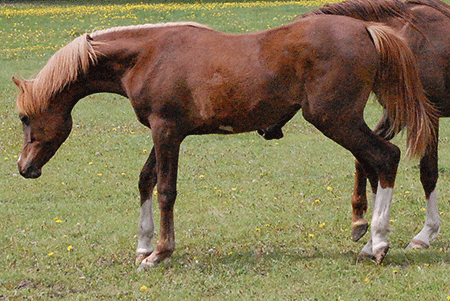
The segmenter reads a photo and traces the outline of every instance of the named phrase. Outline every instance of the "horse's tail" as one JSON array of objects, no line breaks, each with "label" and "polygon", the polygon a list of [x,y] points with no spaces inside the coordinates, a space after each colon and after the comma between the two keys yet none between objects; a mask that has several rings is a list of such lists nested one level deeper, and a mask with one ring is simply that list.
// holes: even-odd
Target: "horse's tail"
[{"label": "horse's tail", "polygon": [[407,152],[408,156],[422,156],[425,152],[427,147],[431,142],[436,134],[434,125],[437,121],[438,116],[437,111],[432,104],[426,97],[416,69],[416,61],[411,50],[400,37],[395,34],[391,28],[380,24],[370,24],[367,29],[380,55],[380,62],[376,80],[374,86],[374,91],[377,96],[380,103],[385,109],[385,113],[391,122],[391,125],[389,130],[390,134],[395,135],[405,127],[407,128]]}]

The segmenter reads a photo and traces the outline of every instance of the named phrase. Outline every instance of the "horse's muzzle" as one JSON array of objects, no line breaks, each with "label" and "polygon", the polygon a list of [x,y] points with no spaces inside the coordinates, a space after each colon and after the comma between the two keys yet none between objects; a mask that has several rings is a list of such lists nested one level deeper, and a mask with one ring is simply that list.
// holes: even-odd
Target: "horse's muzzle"
[{"label": "horse's muzzle", "polygon": [[41,176],[42,172],[40,168],[36,168],[33,164],[30,164],[24,167],[21,166],[20,161],[18,164],[18,168],[21,175],[26,178],[37,178]]}]

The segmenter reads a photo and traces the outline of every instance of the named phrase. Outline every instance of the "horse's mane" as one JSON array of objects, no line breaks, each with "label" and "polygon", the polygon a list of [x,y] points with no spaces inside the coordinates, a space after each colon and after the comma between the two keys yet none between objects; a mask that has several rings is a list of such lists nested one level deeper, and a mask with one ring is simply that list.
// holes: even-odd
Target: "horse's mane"
[{"label": "horse's mane", "polygon": [[54,94],[58,92],[77,79],[80,73],[85,73],[91,64],[95,63],[98,55],[94,49],[95,45],[86,34],[76,38],[68,44],[59,50],[49,59],[47,63],[34,79],[28,80],[24,80],[21,85],[23,92],[22,97],[18,97],[17,108],[21,113],[29,115],[39,112],[48,107],[50,99]]},{"label": "horse's mane", "polygon": [[327,4],[320,8],[311,11],[296,18],[302,18],[314,15],[326,14],[335,15],[342,15],[366,21],[382,22],[387,18],[393,17],[404,22],[411,22],[412,18],[410,11],[410,5],[421,5],[430,7],[437,10],[443,14],[450,18],[450,6],[447,4],[438,0],[349,0],[343,2]]},{"label": "horse's mane", "polygon": [[193,22],[170,22],[166,23],[149,24],[128,26],[116,27],[104,30],[95,31],[89,35],[85,34],[76,38],[58,51],[51,57],[43,68],[34,79],[26,80],[22,81],[21,86],[22,92],[17,101],[16,107],[19,112],[26,115],[31,115],[43,111],[49,106],[51,98],[66,87],[77,80],[80,75],[87,73],[90,67],[96,64],[98,56],[101,55],[97,50],[100,43],[94,41],[92,38],[103,34],[122,31],[174,26],[190,26],[202,28],[208,28],[208,26]]},{"label": "horse's mane", "polygon": [[94,37],[102,34],[114,32],[133,30],[137,30],[151,28],[171,27],[176,26],[190,26],[194,27],[210,29],[207,25],[199,24],[201,23],[191,22],[169,22],[165,23],[145,24],[139,25],[123,26],[115,27],[103,30],[99,30],[92,33],[91,36]]},{"label": "horse's mane", "polygon": [[409,9],[405,1],[399,0],[349,0],[343,2],[327,4],[321,8],[314,10],[300,16],[300,18],[316,15],[324,14],[337,15],[342,15],[366,21],[382,22],[385,19],[389,17],[394,17],[400,20],[406,21],[410,19]]},{"label": "horse's mane", "polygon": [[450,6],[447,4],[441,1],[435,0],[407,0],[407,3],[419,5],[423,5],[428,6],[437,10],[445,15],[450,18]]}]

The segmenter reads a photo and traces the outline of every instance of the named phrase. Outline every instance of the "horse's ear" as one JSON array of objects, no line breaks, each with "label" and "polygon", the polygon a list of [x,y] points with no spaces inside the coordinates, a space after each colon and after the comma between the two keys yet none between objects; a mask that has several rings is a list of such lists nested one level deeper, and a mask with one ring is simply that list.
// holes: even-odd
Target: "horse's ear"
[{"label": "horse's ear", "polygon": [[86,34],[86,37],[87,41],[91,41],[94,39],[88,34]]},{"label": "horse's ear", "polygon": [[22,90],[23,90],[23,81],[14,77],[12,77],[13,82]]}]

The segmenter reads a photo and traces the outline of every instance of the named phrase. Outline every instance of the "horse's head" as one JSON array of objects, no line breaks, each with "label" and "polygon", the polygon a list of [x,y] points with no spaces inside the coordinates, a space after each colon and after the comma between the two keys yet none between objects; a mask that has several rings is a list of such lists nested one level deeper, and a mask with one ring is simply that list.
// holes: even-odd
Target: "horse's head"
[{"label": "horse's head", "polygon": [[17,106],[23,126],[24,144],[18,163],[20,174],[26,178],[36,178],[40,176],[42,167],[46,164],[69,135],[72,127],[72,119],[69,111],[67,112],[61,107],[49,105],[44,108],[33,109],[33,100],[29,99],[32,95],[27,86],[32,84],[19,80],[13,79],[16,84],[21,88],[21,92],[18,97]]}]

